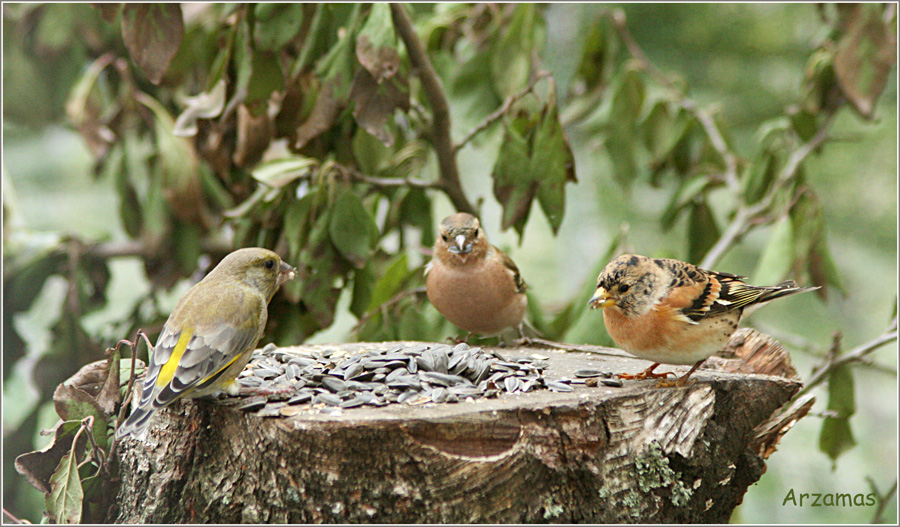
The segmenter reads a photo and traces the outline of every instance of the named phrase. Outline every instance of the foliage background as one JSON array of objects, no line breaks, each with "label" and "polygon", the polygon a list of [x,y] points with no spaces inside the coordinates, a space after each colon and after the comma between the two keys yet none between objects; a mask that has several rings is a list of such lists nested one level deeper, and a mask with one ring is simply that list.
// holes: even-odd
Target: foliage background
[{"label": "foliage background", "polygon": [[[651,187],[644,171],[627,188],[615,176],[617,168],[597,139],[597,131],[571,117],[577,97],[563,97],[574,89],[582,48],[600,11],[623,8],[630,32],[658,70],[679,75],[698,107],[713,108],[736,153],[749,160],[755,156],[759,123],[784,114],[785,108],[801,99],[804,64],[827,30],[814,4],[696,5],[653,4],[603,5],[550,4],[543,12],[545,39],[541,67],[552,73],[560,99],[560,114],[571,144],[578,183],[566,185],[565,216],[555,236],[546,218],[536,210],[528,218],[521,241],[514,229],[500,230],[504,211],[493,195],[491,175],[503,137],[501,126],[488,128],[458,154],[461,185],[472,201],[483,199],[480,216],[492,242],[507,251],[517,263],[533,293],[532,300],[546,314],[556,314],[594,282],[598,266],[624,224],[628,225],[627,246],[646,255],[687,258],[688,218],[683,214],[669,231],[660,227],[660,216],[678,186],[672,179]],[[897,282],[897,134],[896,71],[893,67],[871,122],[863,121],[846,107],[836,115],[824,148],[806,161],[805,174],[822,202],[828,241],[845,294],[833,290],[825,301],[808,294],[764,309],[746,322],[785,341],[805,378],[830,346],[833,332],[840,331],[847,350],[882,333],[895,309]],[[4,7],[4,126],[3,131],[4,261],[7,265],[7,236],[27,234],[35,247],[60,233],[76,235],[81,240],[129,241],[120,219],[120,198],[109,176],[93,177],[93,155],[62,113],[72,82],[93,56],[76,21],[91,17],[95,28],[105,27],[92,7],[54,5],[41,8],[55,13],[28,34],[52,49],[58,70],[36,72],[22,67],[8,45],[20,20]],[[787,493],[869,493],[869,477],[882,493],[897,480],[897,348],[895,342],[874,354],[876,366],[854,368],[856,411],[851,423],[857,444],[835,463],[817,448],[827,394],[825,384],[814,390],[820,403],[786,435],[759,483],[750,489],[734,522],[865,522],[873,518],[873,508],[820,508],[781,506]],[[56,421],[53,405],[38,396],[63,379],[30,369],[51,350],[67,281],[51,275],[28,310],[4,322],[4,507],[29,520],[38,521],[44,498],[13,471],[11,458],[44,446],[48,440],[36,434]],[[173,280],[171,289],[154,288],[139,257],[111,259],[104,301],[82,319],[85,331],[103,345],[67,359],[77,366],[102,357],[102,348],[130,335],[133,325],[163,317],[192,281],[188,279]],[[475,76],[446,84],[455,139],[463,137],[503,100],[478,91],[483,79]],[[758,261],[773,237],[771,226],[751,231],[715,268],[756,278]],[[350,287],[338,299],[334,324],[308,338],[311,343],[354,339]],[[597,313],[566,336],[572,342],[603,342],[593,328],[603,326]],[[455,209],[445,196],[435,191],[429,218],[435,223]],[[21,359],[6,353],[10,323],[25,342],[28,355]],[[424,312],[438,339],[451,331],[426,304]],[[407,252],[411,270],[428,258],[411,245]],[[896,522],[896,501],[893,497],[882,520]],[[441,76],[451,74],[455,64],[435,60]],[[106,28],[95,37],[114,43]],[[17,300],[4,294],[4,311]],[[427,7],[416,7],[423,12],[417,22],[428,19]]]}]

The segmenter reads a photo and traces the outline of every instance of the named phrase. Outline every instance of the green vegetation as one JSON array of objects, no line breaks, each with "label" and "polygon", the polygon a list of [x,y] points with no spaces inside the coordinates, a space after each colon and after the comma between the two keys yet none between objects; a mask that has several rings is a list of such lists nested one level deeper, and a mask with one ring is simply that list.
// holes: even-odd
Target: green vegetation
[{"label": "green vegetation", "polygon": [[[441,340],[455,332],[416,290],[440,219],[457,209],[478,212],[491,240],[512,255],[529,285],[531,322],[548,338],[576,343],[611,344],[598,314],[584,308],[600,268],[620,250],[678,258],[766,283],[791,277],[804,285],[822,285],[821,293],[769,306],[746,322],[786,343],[817,404],[784,438],[760,483],[749,490],[735,522],[896,522],[897,407],[896,344],[897,236],[896,5],[874,4],[548,4],[181,4],[4,4],[3,318],[4,508],[35,523],[46,509],[58,520],[104,521],[103,501],[95,501],[109,473],[107,432],[120,391],[108,386],[99,409],[79,394],[54,394],[61,382],[141,327],[154,340],[175,301],[195,279],[235,246],[273,247],[302,273],[273,299],[265,342],[410,339]],[[44,470],[47,499],[14,470],[16,456],[48,446],[40,430],[56,426],[57,463]],[[789,492],[878,494],[877,507],[781,507]]]}]

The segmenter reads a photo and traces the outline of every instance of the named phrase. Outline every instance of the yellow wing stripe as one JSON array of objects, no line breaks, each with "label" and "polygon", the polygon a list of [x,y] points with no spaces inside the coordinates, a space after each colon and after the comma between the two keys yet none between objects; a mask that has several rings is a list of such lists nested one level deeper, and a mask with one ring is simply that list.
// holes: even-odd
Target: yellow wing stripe
[{"label": "yellow wing stripe", "polygon": [[165,386],[169,384],[173,378],[181,358],[186,350],[189,343],[193,335],[193,330],[184,329],[181,334],[168,361],[162,367],[156,381],[156,386]]}]

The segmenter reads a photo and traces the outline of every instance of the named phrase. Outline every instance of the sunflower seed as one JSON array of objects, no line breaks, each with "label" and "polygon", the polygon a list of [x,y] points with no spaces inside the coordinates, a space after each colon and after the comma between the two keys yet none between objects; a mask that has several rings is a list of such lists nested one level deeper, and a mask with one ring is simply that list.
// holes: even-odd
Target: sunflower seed
[{"label": "sunflower seed", "polygon": [[547,381],[547,386],[551,391],[562,392],[572,392],[574,389],[569,385],[559,381]]},{"label": "sunflower seed", "polygon": [[575,376],[579,378],[605,377],[609,377],[610,373],[599,370],[593,369],[582,369],[575,372]]},{"label": "sunflower seed", "polygon": [[339,406],[341,402],[341,398],[336,395],[327,393],[320,393],[315,396],[313,400],[314,403],[324,403],[333,406]]},{"label": "sunflower seed", "polygon": [[432,390],[430,395],[433,402],[438,403],[442,402],[446,399],[449,394],[445,388],[437,388]]},{"label": "sunflower seed", "polygon": [[340,402],[339,406],[342,408],[353,408],[361,406],[367,403],[358,397],[355,397],[350,399],[346,400]]},{"label": "sunflower seed", "polygon": [[357,362],[350,365],[348,367],[343,373],[343,379],[348,380],[353,379],[365,371],[363,366]]},{"label": "sunflower seed", "polygon": [[263,396],[257,396],[249,398],[237,407],[242,410],[251,411],[263,408],[267,403],[267,397]]},{"label": "sunflower seed", "polygon": [[313,392],[308,390],[302,390],[298,392],[287,401],[288,405],[302,404],[310,401],[313,397]]},{"label": "sunflower seed", "polygon": [[321,380],[323,386],[334,392],[338,392],[346,390],[346,383],[343,381],[335,377],[326,377]]},{"label": "sunflower seed", "polygon": [[622,380],[614,378],[605,378],[600,380],[601,383],[607,386],[616,387],[620,387],[624,386]]},{"label": "sunflower seed", "polygon": [[261,378],[257,377],[246,377],[238,379],[238,382],[242,385],[248,387],[259,387],[263,382]]},{"label": "sunflower seed", "polygon": [[417,395],[417,392],[413,391],[414,390],[410,390],[402,393],[401,393],[397,399],[398,404],[399,403],[403,403],[409,400]]}]

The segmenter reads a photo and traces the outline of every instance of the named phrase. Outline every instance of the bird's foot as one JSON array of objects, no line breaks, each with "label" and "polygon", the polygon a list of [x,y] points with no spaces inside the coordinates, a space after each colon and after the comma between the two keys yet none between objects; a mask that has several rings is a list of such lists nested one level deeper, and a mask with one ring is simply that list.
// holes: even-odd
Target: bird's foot
[{"label": "bird's foot", "polygon": [[676,375],[672,372],[654,373],[654,369],[659,366],[659,363],[655,363],[642,372],[635,374],[622,373],[617,375],[616,378],[627,380],[642,380],[650,378],[654,379],[659,378],[664,379],[670,375],[674,376]]}]

